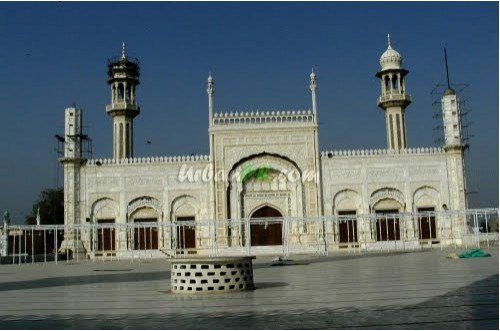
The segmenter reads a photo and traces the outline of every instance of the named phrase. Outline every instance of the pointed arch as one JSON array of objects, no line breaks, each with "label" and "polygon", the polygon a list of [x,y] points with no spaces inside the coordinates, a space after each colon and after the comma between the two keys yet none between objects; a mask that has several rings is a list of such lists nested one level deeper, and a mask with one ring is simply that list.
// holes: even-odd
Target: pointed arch
[{"label": "pointed arch", "polygon": [[415,190],[413,197],[413,203],[414,209],[421,208],[427,208],[431,207],[436,208],[440,205],[440,195],[437,189],[431,186],[425,185]]},{"label": "pointed arch", "polygon": [[171,220],[175,220],[177,216],[178,217],[194,216],[198,220],[200,211],[199,204],[197,199],[191,195],[184,194],[176,197],[172,201],[170,211],[171,216]]},{"label": "pointed arch", "polygon": [[141,196],[130,201],[128,205],[127,206],[127,215],[130,216],[136,212],[138,210],[144,208],[150,208],[156,211],[158,215],[158,218],[161,219],[162,217],[162,206],[161,202],[157,199],[153,197],[149,196]]},{"label": "pointed arch", "polygon": [[[395,188],[389,187],[384,187],[374,191],[370,196],[370,206],[372,210],[378,206],[380,207],[381,205],[386,204],[393,205],[391,206],[395,207],[399,204],[398,209],[404,209],[405,205],[405,199],[403,193],[399,190]],[[396,204],[392,203],[396,201]]]},{"label": "pointed arch", "polygon": [[333,199],[333,212],[335,213],[341,210],[359,210],[361,206],[361,198],[360,194],[356,191],[352,189],[343,189],[336,193]]},{"label": "pointed arch", "polygon": [[91,208],[91,213],[90,217],[92,222],[96,222],[99,219],[114,219],[118,218],[119,212],[119,207],[118,203],[114,200],[108,197],[98,198],[92,205]]},{"label": "pointed arch", "polygon": [[251,218],[255,218],[256,213],[265,209],[271,209],[276,211],[276,216],[263,216],[266,217],[282,217],[285,215],[281,209],[280,211],[280,208],[269,203],[262,203],[262,204],[256,207],[249,212],[249,217]]}]

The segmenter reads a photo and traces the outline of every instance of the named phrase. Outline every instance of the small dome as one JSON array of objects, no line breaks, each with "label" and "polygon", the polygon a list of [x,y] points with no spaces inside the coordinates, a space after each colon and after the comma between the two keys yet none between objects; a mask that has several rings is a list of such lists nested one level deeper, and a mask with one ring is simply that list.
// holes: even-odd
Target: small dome
[{"label": "small dome", "polygon": [[402,57],[399,52],[398,52],[392,48],[390,40],[390,35],[388,35],[388,47],[386,51],[384,52],[380,58],[380,62],[381,68],[382,70],[397,69],[402,69]]},{"label": "small dome", "polygon": [[312,71],[310,75],[310,79],[315,79],[316,77],[316,75],[313,68]]},{"label": "small dome", "polygon": [[453,89],[449,88],[447,88],[444,93],[444,96],[455,95],[455,91]]}]

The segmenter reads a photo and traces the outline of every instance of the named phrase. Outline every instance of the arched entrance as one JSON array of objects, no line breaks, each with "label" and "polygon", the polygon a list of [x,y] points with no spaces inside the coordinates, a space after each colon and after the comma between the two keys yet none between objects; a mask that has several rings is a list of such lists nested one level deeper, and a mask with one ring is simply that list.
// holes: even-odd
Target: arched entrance
[{"label": "arched entrance", "polygon": [[250,222],[251,238],[251,246],[263,246],[282,245],[282,219],[283,215],[276,209],[268,206],[264,206],[252,213]]},{"label": "arched entrance", "polygon": [[143,207],[133,212],[130,216],[130,220],[133,225],[133,240],[131,245],[134,250],[154,250],[158,249],[158,241],[159,243],[158,234],[158,214],[156,210],[150,207]]}]

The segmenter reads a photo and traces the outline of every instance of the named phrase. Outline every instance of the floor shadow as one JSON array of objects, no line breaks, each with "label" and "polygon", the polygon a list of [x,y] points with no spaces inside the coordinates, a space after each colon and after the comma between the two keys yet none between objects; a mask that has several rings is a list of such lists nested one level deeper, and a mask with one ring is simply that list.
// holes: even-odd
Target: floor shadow
[{"label": "floor shadow", "polygon": [[[165,280],[170,278],[170,271],[156,271],[154,272],[115,273],[98,274],[94,275],[77,276],[55,277],[24,281],[4,282],[0,283],[0,291],[24,290],[29,289],[36,289],[50,287],[56,287],[78,285],[84,285],[100,283],[140,282],[145,281]],[[121,271],[119,270],[94,270],[97,271]]]},{"label": "floor shadow", "polygon": [[255,288],[255,290],[257,290],[269,288],[282,287],[287,286],[290,284],[283,282],[258,282],[254,284]]},{"label": "floor shadow", "polygon": [[[150,314],[115,316],[104,315],[88,316],[77,315],[71,316],[0,316],[0,328],[7,329],[200,329],[363,329],[498,329],[498,313],[499,303],[497,274],[419,304],[404,306],[380,306],[367,308],[347,307],[336,309],[318,309],[314,310],[292,309],[271,310],[264,312],[256,312],[252,311],[235,313],[229,310],[225,313],[211,314],[201,311],[195,314]],[[262,283],[256,285],[261,288],[287,285],[283,283]],[[151,273],[148,277],[154,278],[162,273]]]},{"label": "floor shadow", "polygon": [[[344,261],[360,259],[368,259],[382,256],[397,256],[409,254],[422,253],[430,251],[431,250],[421,250],[417,251],[410,251],[388,252],[374,252],[350,253],[352,254],[344,253],[336,255],[322,256],[313,256],[306,258],[294,258],[293,255],[289,257],[289,260],[284,263],[280,263],[279,261],[259,262],[254,262],[254,269],[281,266],[304,265],[319,263],[322,263],[338,261]],[[275,259],[274,257],[270,257],[270,259]]]}]

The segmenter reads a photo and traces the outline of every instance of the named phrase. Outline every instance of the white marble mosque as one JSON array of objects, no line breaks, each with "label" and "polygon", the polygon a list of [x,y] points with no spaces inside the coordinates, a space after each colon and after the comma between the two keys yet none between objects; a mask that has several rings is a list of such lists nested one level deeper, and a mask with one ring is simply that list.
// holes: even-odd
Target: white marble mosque
[{"label": "white marble mosque", "polygon": [[[318,138],[317,77],[313,71],[310,75],[311,108],[306,110],[237,112],[225,113],[217,112],[214,102],[215,83],[210,74],[207,81],[209,155],[188,156],[134,157],[134,119],[142,111],[136,100],[139,82],[139,63],[127,55],[124,47],[121,56],[108,63],[108,79],[111,95],[106,111],[113,121],[113,156],[108,159],[84,159],[82,152],[82,109],[68,107],[65,111],[65,153],[61,161],[64,166],[65,222],[67,226],[83,224],[131,224],[156,222],[160,224],[211,221],[224,223],[228,220],[289,219],[309,219],[351,215],[354,219],[346,223],[332,223],[322,229],[327,234],[336,233],[337,241],[332,242],[329,250],[341,249],[343,241],[360,241],[366,247],[375,248],[389,240],[398,240],[403,230],[395,220],[383,230],[388,234],[380,236],[370,223],[357,219],[354,215],[363,215],[428,211],[463,210],[467,208],[463,142],[461,135],[459,100],[453,89],[447,89],[441,99],[445,141],[442,147],[409,147],[407,140],[406,109],[413,102],[405,83],[409,71],[404,68],[402,55],[392,47],[389,38],[387,48],[380,58],[380,70],[375,74],[380,80],[381,91],[376,103],[384,111],[387,136],[387,149],[345,150],[320,151]],[[211,236],[217,236],[219,246],[230,248],[243,237],[244,228],[223,226],[210,233],[195,226],[184,234],[183,247],[192,249],[203,248]],[[281,223],[252,228],[252,246],[272,248],[282,246]],[[108,242],[98,244],[99,250],[119,252],[134,250],[134,233],[116,227]],[[159,250],[179,247],[173,230],[163,228],[155,233],[149,248]],[[79,248],[92,253],[90,233],[66,231],[63,246]],[[313,225],[302,226],[297,223],[286,240],[313,243],[319,239]],[[424,227],[419,225],[420,238],[439,240],[435,228],[447,228],[439,217]]]}]

